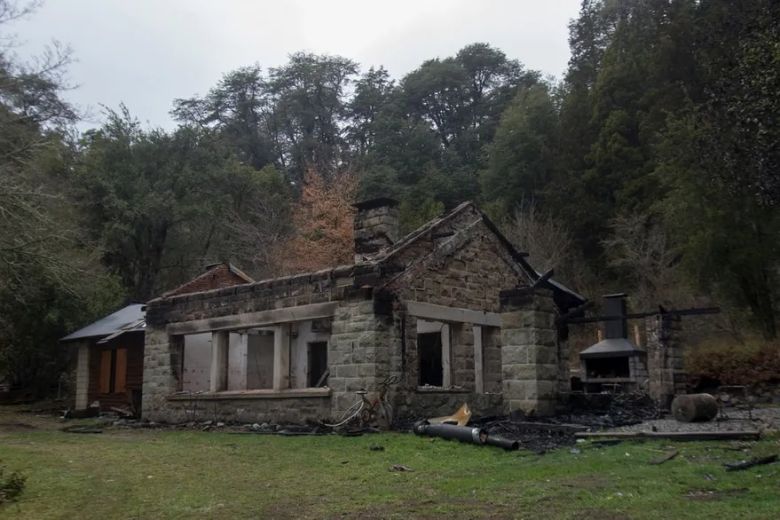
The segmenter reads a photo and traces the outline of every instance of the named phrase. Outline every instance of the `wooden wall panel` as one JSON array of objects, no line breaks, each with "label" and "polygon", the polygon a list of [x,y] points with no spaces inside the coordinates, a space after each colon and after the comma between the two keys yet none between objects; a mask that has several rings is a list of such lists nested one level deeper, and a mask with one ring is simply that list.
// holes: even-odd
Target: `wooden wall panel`
[{"label": "wooden wall panel", "polygon": [[116,351],[115,378],[114,393],[125,393],[127,388],[126,389],[127,371],[128,367],[127,360],[127,348],[118,348]]},{"label": "wooden wall panel", "polygon": [[99,389],[99,393],[104,394],[110,393],[111,365],[111,350],[101,350],[100,355]]}]

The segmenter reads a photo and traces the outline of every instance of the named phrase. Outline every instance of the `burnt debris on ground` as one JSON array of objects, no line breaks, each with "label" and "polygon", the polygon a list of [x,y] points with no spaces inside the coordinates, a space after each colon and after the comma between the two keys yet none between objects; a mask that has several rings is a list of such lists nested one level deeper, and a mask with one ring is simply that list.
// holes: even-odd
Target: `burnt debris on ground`
[{"label": "burnt debris on ground", "polygon": [[[542,453],[560,447],[574,445],[576,441],[575,433],[607,429],[638,424],[647,420],[660,418],[661,413],[655,403],[646,393],[627,393],[625,394],[576,394],[571,397],[567,408],[557,415],[549,417],[537,417],[514,413],[509,416],[494,416],[475,419],[468,424],[485,430],[489,436],[497,436],[518,442],[520,448]],[[415,421],[403,421],[397,425],[400,430],[411,430]]]},{"label": "burnt debris on ground", "polygon": [[[537,417],[516,412],[508,416],[496,416],[467,419],[469,427],[484,431],[488,438],[498,439],[513,449],[515,441],[520,449],[541,453],[558,448],[575,445],[579,436],[594,434],[589,432],[615,433],[636,431],[683,432],[742,430],[758,430],[738,421],[714,424],[681,424],[671,419],[661,419],[662,412],[650,397],[641,393],[625,393],[605,394],[571,394],[567,406],[551,417]],[[376,433],[378,429],[359,424],[351,424],[335,429],[318,422],[294,425],[290,424],[258,423],[250,424],[202,418],[178,424],[157,423],[123,417],[116,413],[103,413],[94,419],[94,426],[98,428],[136,428],[173,429],[252,434],[267,434],[287,436],[300,436],[338,434],[348,436]],[[408,417],[395,421],[393,430],[410,432],[419,420],[428,420],[431,424],[460,415],[437,418]],[[593,443],[601,445],[610,441],[599,440]],[[666,422],[675,423],[670,426]]]}]

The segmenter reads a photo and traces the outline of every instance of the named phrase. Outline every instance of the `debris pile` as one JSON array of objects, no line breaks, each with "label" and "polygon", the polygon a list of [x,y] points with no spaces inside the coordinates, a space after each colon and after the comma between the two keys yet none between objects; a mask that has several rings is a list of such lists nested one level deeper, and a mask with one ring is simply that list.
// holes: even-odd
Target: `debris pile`
[{"label": "debris pile", "polygon": [[613,428],[638,424],[648,420],[659,419],[662,415],[661,411],[653,399],[647,393],[620,393],[616,394],[571,394],[568,411],[557,417],[568,423],[584,425],[592,429],[597,428]]},{"label": "debris pile", "polygon": [[[517,442],[519,448],[527,449],[540,454],[559,447],[572,445],[576,444],[575,433],[589,429],[585,426],[574,424],[525,420],[516,420],[507,417],[503,418],[489,418],[478,422],[482,428],[487,431],[489,436],[497,436]],[[556,418],[545,418],[546,421],[554,421]]]},{"label": "debris pile", "polygon": [[563,446],[570,446],[576,444],[576,433],[637,424],[646,420],[659,418],[662,414],[654,401],[645,393],[627,393],[625,394],[601,394],[579,395],[571,399],[567,410],[556,416],[542,418],[515,413],[510,416],[488,417],[475,420],[468,423],[486,431],[487,437],[502,438],[516,443],[520,448],[542,453]]}]

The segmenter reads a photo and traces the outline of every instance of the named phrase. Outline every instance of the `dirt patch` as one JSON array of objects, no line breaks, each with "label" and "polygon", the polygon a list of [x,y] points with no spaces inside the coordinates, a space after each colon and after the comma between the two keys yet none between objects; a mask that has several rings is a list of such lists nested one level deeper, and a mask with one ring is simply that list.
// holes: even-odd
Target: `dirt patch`
[{"label": "dirt patch", "polygon": [[12,432],[21,432],[35,430],[38,428],[30,424],[18,422],[0,422],[0,432],[5,432],[9,433]]}]

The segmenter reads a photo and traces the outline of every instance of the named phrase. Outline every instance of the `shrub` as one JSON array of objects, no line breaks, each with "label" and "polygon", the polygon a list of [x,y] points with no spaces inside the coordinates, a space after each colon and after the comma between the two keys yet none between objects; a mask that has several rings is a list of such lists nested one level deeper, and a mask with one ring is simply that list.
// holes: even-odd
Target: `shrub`
[{"label": "shrub", "polygon": [[750,342],[744,344],[726,343],[715,341],[710,341],[697,346],[686,353],[686,368],[690,376],[703,380],[707,380],[726,385],[753,385],[780,381],[780,343]]},{"label": "shrub", "polygon": [[26,477],[15,471],[6,476],[3,467],[0,467],[0,505],[9,502],[15,501],[25,488]]}]

